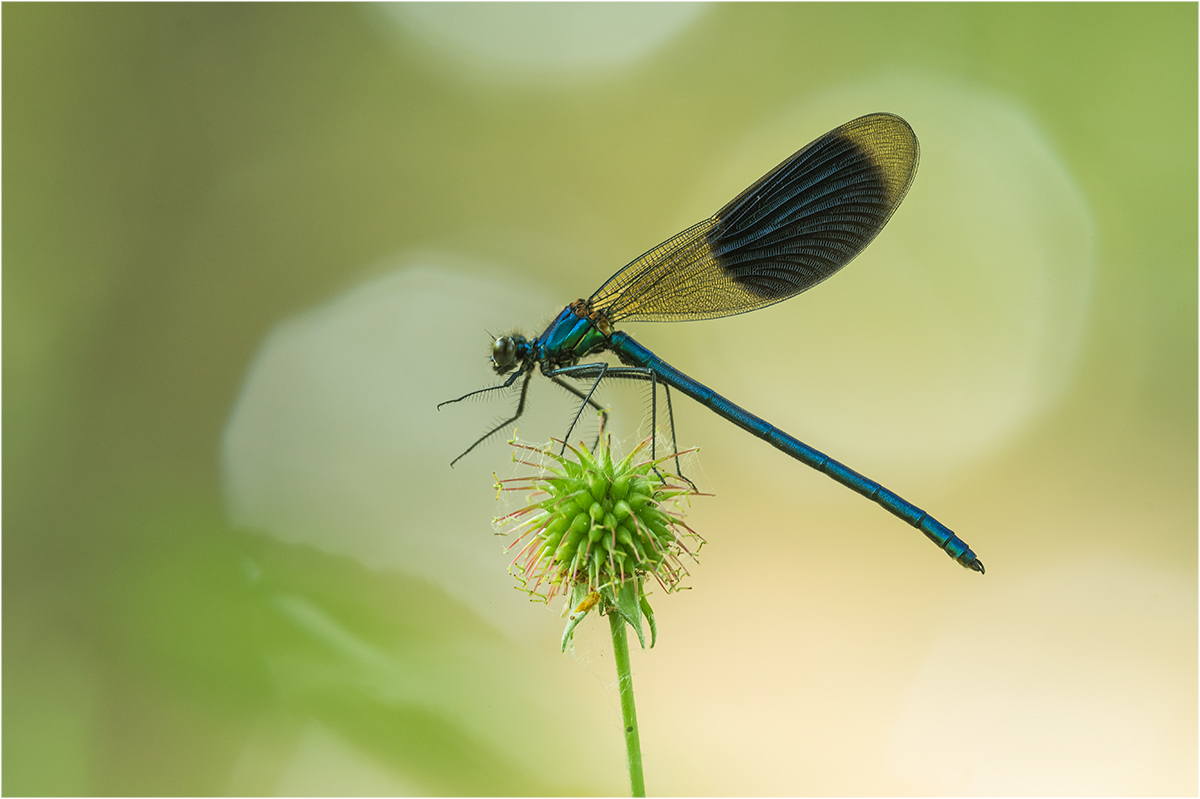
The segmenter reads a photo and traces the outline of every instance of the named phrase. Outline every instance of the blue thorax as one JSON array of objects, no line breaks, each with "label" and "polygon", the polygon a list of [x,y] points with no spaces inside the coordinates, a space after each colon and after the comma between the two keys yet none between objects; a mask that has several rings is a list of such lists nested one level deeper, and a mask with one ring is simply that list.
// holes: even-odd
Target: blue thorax
[{"label": "blue thorax", "polygon": [[583,301],[577,301],[563,310],[534,343],[534,353],[544,372],[576,363],[582,358],[596,351],[607,347],[608,339],[590,318],[580,315],[578,311],[585,308]]}]

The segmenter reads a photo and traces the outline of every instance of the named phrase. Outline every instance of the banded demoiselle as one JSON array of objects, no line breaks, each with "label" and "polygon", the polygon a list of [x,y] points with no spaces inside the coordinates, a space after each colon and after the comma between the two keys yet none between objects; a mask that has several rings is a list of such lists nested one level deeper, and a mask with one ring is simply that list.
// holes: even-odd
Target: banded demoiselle
[{"label": "banded demoiselle", "polygon": [[[719,318],[763,308],[807,290],[847,265],[878,235],[907,194],[920,161],[918,140],[907,122],[894,114],[878,113],[855,119],[829,132],[797,151],[709,218],[658,245],[617,272],[590,297],[569,304],[538,338],[531,340],[516,334],[499,337],[493,344],[491,362],[497,375],[512,374],[501,384],[474,391],[437,407],[482,393],[512,387],[523,375],[515,414],[479,438],[455,462],[522,415],[534,369],[581,399],[580,412],[588,405],[604,411],[592,396],[602,379],[613,378],[649,381],[652,387],[652,414],[656,414],[656,385],[664,384],[671,427],[670,388],[676,389],[769,444],[871,500],[919,530],[962,566],[983,573],[983,564],[965,542],[932,516],[889,490],[764,421],[675,368],[613,326],[621,321],[682,321]],[[602,353],[613,353],[623,366],[581,360]],[[592,381],[586,392],[565,382],[564,378]]]}]

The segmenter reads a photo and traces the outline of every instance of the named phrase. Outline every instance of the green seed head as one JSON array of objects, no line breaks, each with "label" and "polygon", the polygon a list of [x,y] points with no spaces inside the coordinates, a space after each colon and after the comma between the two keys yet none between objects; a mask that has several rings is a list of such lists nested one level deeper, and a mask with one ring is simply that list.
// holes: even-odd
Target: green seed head
[{"label": "green seed head", "polygon": [[[615,463],[604,436],[595,449],[568,447],[565,456],[557,455],[554,444],[538,447],[516,443],[515,461],[540,469],[537,475],[498,482],[500,490],[529,491],[529,505],[497,520],[501,533],[517,536],[508,549],[517,551],[510,570],[531,597],[546,602],[558,595],[570,597],[602,597],[592,602],[607,609],[624,586],[632,585],[639,596],[643,579],[652,576],[668,593],[678,589],[687,573],[682,559],[693,559],[703,540],[682,522],[682,511],[696,491],[690,484],[668,473],[665,464],[673,455],[653,460],[643,457],[651,439],[643,440],[628,456]],[[694,538],[694,547],[685,541]]]}]

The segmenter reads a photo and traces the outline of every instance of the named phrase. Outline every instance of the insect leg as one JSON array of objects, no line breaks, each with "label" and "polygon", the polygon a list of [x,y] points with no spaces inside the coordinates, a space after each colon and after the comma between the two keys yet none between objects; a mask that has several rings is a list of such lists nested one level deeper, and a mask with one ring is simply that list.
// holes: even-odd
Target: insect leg
[{"label": "insect leg", "polygon": [[682,473],[678,455],[678,446],[676,437],[671,397],[670,386],[664,383],[666,398],[671,439],[672,450],[675,454],[675,458],[677,473],[679,477],[688,483],[694,491],[698,491],[696,485]]},{"label": "insect leg", "polygon": [[551,376],[551,381],[568,391],[587,404],[590,405],[599,412],[601,418],[600,429],[597,439],[597,446],[600,438],[604,433],[607,425],[609,410],[592,398],[578,389],[555,376]]},{"label": "insect leg", "polygon": [[[592,403],[592,396],[609,369],[608,363],[601,362],[593,364],[584,364],[566,367],[549,373],[552,380],[558,376],[579,377],[585,374],[589,377],[595,374],[595,379],[591,387],[586,394],[563,440],[563,444],[560,454],[564,453],[570,436],[580,417],[584,407]],[[579,370],[579,366],[590,367],[585,370]],[[576,392],[578,396],[581,392]]]},{"label": "insect leg", "polygon": [[[523,414],[529,386],[533,373],[532,368],[525,372],[525,379],[521,386],[519,402],[514,415],[490,430],[478,439],[450,463],[452,467],[479,445],[506,426],[516,421]],[[449,402],[455,402],[478,393],[506,387],[512,384],[522,372],[516,372],[505,384],[469,393],[463,397]]]},{"label": "insect leg", "polygon": [[522,373],[520,370],[515,372],[503,383],[479,389],[469,392],[458,398],[442,402],[437,405],[437,409],[449,404],[457,403],[470,397],[496,390],[507,388],[511,386]]},{"label": "insect leg", "polygon": [[[549,373],[551,377],[570,377],[576,379],[596,378],[592,391],[603,378],[631,379],[651,382],[652,402],[652,452],[651,459],[656,458],[656,437],[654,433],[657,417],[656,390],[658,382],[657,374],[652,369],[641,367],[611,367],[604,363],[585,363],[561,368]],[[678,451],[669,386],[665,384],[672,450]],[[677,455],[675,455],[677,474],[695,490],[695,484],[688,478],[682,474],[681,466]],[[587,396],[592,396],[590,391]]]}]

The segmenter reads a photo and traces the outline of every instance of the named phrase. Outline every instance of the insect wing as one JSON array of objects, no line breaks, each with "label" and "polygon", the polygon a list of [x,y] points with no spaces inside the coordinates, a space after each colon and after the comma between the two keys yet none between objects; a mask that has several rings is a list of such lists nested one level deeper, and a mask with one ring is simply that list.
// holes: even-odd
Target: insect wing
[{"label": "insect wing", "polygon": [[714,215],[650,250],[611,277],[590,299],[592,308],[604,310],[612,321],[680,321],[715,318],[747,312],[787,299],[826,279],[856,257],[884,227],[912,185],[919,159],[919,145],[911,127],[901,118],[891,114],[873,114],[853,120],[811,142],[736,197]]}]

